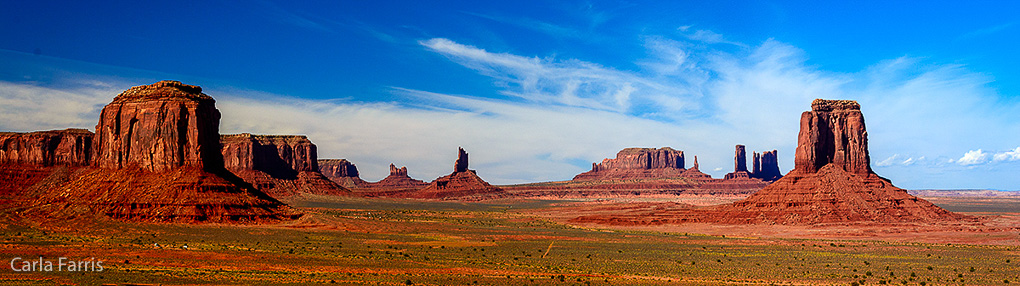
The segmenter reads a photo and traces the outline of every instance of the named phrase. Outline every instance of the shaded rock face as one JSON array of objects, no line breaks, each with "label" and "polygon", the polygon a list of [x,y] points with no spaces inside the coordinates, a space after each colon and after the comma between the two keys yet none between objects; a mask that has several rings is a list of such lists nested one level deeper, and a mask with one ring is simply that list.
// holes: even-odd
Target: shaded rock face
[{"label": "shaded rock face", "polygon": [[90,164],[92,141],[94,134],[88,130],[80,129],[68,129],[64,130],[42,131],[26,133],[0,132],[0,164],[26,164],[46,166],[61,165],[83,166]]},{"label": "shaded rock face", "polygon": [[222,156],[220,152],[218,128],[220,113],[215,107],[215,100],[207,95],[203,94],[198,86],[188,85],[175,81],[161,81],[150,85],[133,87],[120,94],[109,104],[103,108],[93,141],[92,152],[93,165],[103,168],[116,169],[134,165],[148,171],[166,171],[181,167],[195,167],[207,170],[216,170],[222,167]]},{"label": "shaded rock face", "polygon": [[860,110],[860,106],[856,101],[842,100],[827,100],[817,99],[812,102],[812,110],[802,114],[795,160],[795,169],[811,173],[816,172],[827,164],[834,164],[848,172],[858,174],[867,174],[871,172],[864,118]]},{"label": "shaded rock face", "polygon": [[[458,158],[455,164],[455,171],[449,175],[438,178],[420,190],[410,192],[402,193],[398,196],[411,198],[434,199],[459,199],[464,200],[477,199],[496,198],[504,196],[505,192],[500,188],[493,186],[477,176],[476,171],[468,169],[467,154],[461,147],[458,152]],[[399,169],[392,168],[390,169],[399,172]]]},{"label": "shaded rock face", "polygon": [[782,177],[781,171],[779,170],[777,154],[777,150],[773,150],[771,151],[767,151],[760,153],[755,152],[753,155],[754,157],[754,169],[750,177],[761,179],[767,181],[775,181]]},{"label": "shaded rock face", "polygon": [[592,170],[575,176],[574,180],[604,179],[613,178],[669,177],[678,177],[685,171],[684,153],[669,147],[657,148],[627,148],[618,152],[615,159],[605,159],[600,163],[593,163]]},{"label": "shaded rock face", "polygon": [[[406,166],[398,168],[393,164],[391,163],[389,167],[389,175],[381,181],[367,184],[366,186],[370,188],[393,189],[420,189],[429,184],[426,182],[409,177]],[[465,161],[466,163],[466,156]]]},{"label": "shaded rock face", "polygon": [[222,135],[220,141],[225,167],[230,170],[257,170],[262,171],[276,178],[294,179],[298,172],[319,172],[316,147],[306,136],[294,135],[254,135],[245,133],[232,135]]},{"label": "shaded rock face", "polygon": [[736,145],[735,150],[735,157],[734,162],[735,166],[734,168],[735,172],[741,172],[739,171],[747,172],[746,155],[745,145]]},{"label": "shaded rock face", "polygon": [[468,155],[464,150],[463,148],[459,148],[458,153],[458,157],[455,163],[454,169],[454,173],[460,172],[464,172],[468,170]]},{"label": "shaded rock face", "polygon": [[306,136],[296,135],[255,135],[245,133],[221,136],[222,153],[225,161],[224,166],[233,173],[258,189],[276,198],[283,198],[299,194],[336,195],[344,195],[348,191],[319,172],[316,147]]},{"label": "shaded rock face", "polygon": [[724,180],[743,179],[751,179],[751,174],[747,171],[746,158],[746,150],[744,145],[736,145],[735,149],[734,164],[734,172],[729,173],[724,176]]},{"label": "shaded rock face", "polygon": [[354,164],[345,159],[318,159],[319,172],[331,178],[338,177],[360,177],[357,167]]}]

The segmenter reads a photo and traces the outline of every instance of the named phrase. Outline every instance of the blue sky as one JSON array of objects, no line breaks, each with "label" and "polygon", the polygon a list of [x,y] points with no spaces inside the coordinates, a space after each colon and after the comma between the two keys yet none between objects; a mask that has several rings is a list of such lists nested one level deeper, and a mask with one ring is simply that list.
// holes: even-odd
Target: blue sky
[{"label": "blue sky", "polygon": [[94,129],[100,108],[125,88],[168,78],[203,86],[222,110],[221,133],[307,134],[319,147],[320,158],[347,158],[356,163],[367,181],[385,177],[388,164],[407,165],[411,176],[427,180],[449,173],[458,145],[472,153],[472,168],[494,184],[568,179],[622,148],[670,146],[698,156],[703,170],[718,178],[732,169],[733,144],[743,144],[753,151],[779,149],[781,170],[792,169],[799,116],[815,97],[860,100],[868,125],[873,169],[903,188],[971,188],[1020,189],[1020,107],[1019,4],[1004,2],[940,2],[917,5],[912,2],[874,1],[847,3],[804,2],[604,1],[514,1],[503,3],[484,1],[373,1],[233,2],[229,1],[157,2],[2,1],[0,8],[0,121],[0,131],[25,131],[74,127]]}]

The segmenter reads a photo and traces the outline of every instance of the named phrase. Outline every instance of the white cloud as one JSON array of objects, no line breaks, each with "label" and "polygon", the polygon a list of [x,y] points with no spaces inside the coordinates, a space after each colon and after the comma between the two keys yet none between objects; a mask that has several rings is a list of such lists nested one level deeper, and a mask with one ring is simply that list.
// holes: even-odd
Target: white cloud
[{"label": "white cloud", "polygon": [[1017,147],[1016,149],[1008,151],[998,153],[994,154],[993,159],[995,161],[1015,161],[1020,160],[1020,147]]},{"label": "white cloud", "polygon": [[983,152],[980,148],[977,150],[973,150],[969,151],[963,155],[964,156],[957,160],[956,161],[958,164],[966,166],[986,163],[988,158],[988,153]]},{"label": "white cloud", "polygon": [[95,81],[80,81],[72,83],[70,88],[49,88],[27,83],[17,83],[0,81],[0,130],[9,131],[29,131],[74,128],[94,129],[97,122],[100,109],[123,89],[117,89],[107,84]]},{"label": "white cloud", "polygon": [[574,59],[568,60],[542,59],[535,57],[527,57],[505,53],[492,53],[476,47],[458,43],[442,38],[434,38],[419,42],[430,50],[446,56],[456,62],[497,80],[499,86],[505,87],[501,92],[506,95],[522,98],[530,102],[587,108],[625,113],[629,111],[634,100],[641,98],[655,98],[661,96],[684,97],[683,91],[636,74],[605,67],[598,64]]},{"label": "white cloud", "polygon": [[900,155],[898,154],[894,154],[894,155],[890,157],[875,164],[877,166],[886,167],[884,166],[889,166],[893,165],[894,161],[898,159]]}]

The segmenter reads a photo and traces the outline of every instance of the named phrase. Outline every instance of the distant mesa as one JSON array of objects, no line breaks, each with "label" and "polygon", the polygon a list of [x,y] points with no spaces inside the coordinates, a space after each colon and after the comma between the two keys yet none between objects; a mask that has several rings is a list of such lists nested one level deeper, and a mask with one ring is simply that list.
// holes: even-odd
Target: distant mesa
[{"label": "distant mesa", "polygon": [[780,179],[743,200],[728,204],[696,209],[678,209],[662,210],[655,213],[634,213],[616,217],[588,216],[576,218],[574,222],[595,222],[623,224],[652,224],[698,222],[730,224],[773,224],[814,225],[868,223],[921,223],[932,224],[946,222],[969,221],[974,222],[975,218],[950,212],[894,186],[871,170],[864,119],[859,104],[853,101],[816,99],[812,104],[812,110],[802,114],[794,169]]},{"label": "distant mesa", "polygon": [[746,153],[744,145],[736,145],[734,161],[734,172],[729,173],[724,176],[724,180],[735,180],[756,179],[770,182],[778,180],[782,175],[779,170],[776,150],[768,151],[761,153],[753,152],[753,167],[751,172],[748,172],[746,162]]},{"label": "distant mesa", "polygon": [[154,172],[171,170],[180,167],[194,167],[206,170],[217,170],[222,168],[222,157],[219,151],[219,137],[218,130],[220,113],[216,108],[213,98],[202,93],[200,87],[181,83],[177,81],[161,81],[150,85],[133,87],[115,97],[113,101],[103,108],[96,129],[93,152],[94,165],[102,168],[113,169],[136,166],[144,170]]},{"label": "distant mesa", "polygon": [[458,157],[454,165],[454,172],[448,175],[436,179],[422,189],[413,192],[401,193],[401,197],[429,199],[450,199],[455,198],[463,200],[494,198],[505,196],[505,192],[501,189],[490,184],[479,177],[474,170],[468,169],[468,154],[463,148],[459,148],[458,153]]},{"label": "distant mesa", "polygon": [[320,174],[321,173],[331,180],[348,189],[364,187],[369,183],[361,179],[357,168],[354,164],[346,159],[319,159],[318,162]]},{"label": "distant mesa", "polygon": [[[47,131],[22,134],[4,134],[11,144],[4,147],[2,173],[4,177],[20,176],[21,199],[27,200],[24,213],[77,216],[98,214],[121,219],[160,222],[262,222],[296,218],[301,215],[281,202],[255,189],[225,169],[220,147],[218,130],[220,115],[212,98],[200,92],[202,88],[173,81],[162,81],[150,85],[133,87],[115,97],[113,101],[103,108],[95,134],[82,130]],[[19,167],[9,163],[32,164],[31,173],[18,173]]]},{"label": "distant mesa", "polygon": [[[392,163],[389,166],[389,175],[381,181],[367,184],[367,186],[371,188],[390,189],[421,189],[429,184],[421,180],[414,179],[409,176],[406,166],[398,168]],[[465,158],[464,168],[466,169],[466,156]]]},{"label": "distant mesa", "polygon": [[680,177],[685,171],[684,153],[669,147],[661,148],[626,148],[618,152],[615,159],[604,158],[601,163],[593,163],[591,171],[579,174],[573,178],[577,181],[583,180],[610,179]]},{"label": "distant mesa", "polygon": [[66,129],[64,130],[41,131],[26,133],[0,132],[0,164],[25,164],[46,166],[63,165],[69,165],[80,166],[89,165],[91,156],[91,147],[94,134],[86,129]]},{"label": "distant mesa", "polygon": [[344,195],[350,193],[347,189],[330,180],[319,171],[316,146],[305,136],[297,135],[255,135],[247,133],[242,134],[224,135],[220,136],[221,149],[224,159],[226,168],[258,189],[276,198],[281,199],[300,194],[333,195]]}]

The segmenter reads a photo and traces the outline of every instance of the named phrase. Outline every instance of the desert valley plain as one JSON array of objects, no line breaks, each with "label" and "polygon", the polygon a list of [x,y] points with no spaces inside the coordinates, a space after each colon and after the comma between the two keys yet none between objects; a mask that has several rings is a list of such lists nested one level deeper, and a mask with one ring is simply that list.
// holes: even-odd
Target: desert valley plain
[{"label": "desert valley plain", "polygon": [[735,145],[733,172],[716,179],[700,171],[697,157],[683,152],[681,146],[624,149],[568,181],[493,186],[484,180],[485,170],[470,169],[468,150],[448,150],[452,173],[430,180],[411,178],[406,167],[389,166],[390,175],[377,183],[361,180],[355,161],[319,158],[311,137],[274,134],[220,134],[216,101],[199,87],[173,80],[134,87],[115,96],[103,110],[94,131],[75,129],[0,134],[0,253],[9,263],[0,274],[0,285],[165,285],[216,284],[295,285],[313,284],[424,285],[685,285],[717,284],[762,285],[1007,285],[1020,282],[1020,197],[1009,192],[968,190],[902,190],[872,170],[864,118],[867,108],[853,101],[820,99],[805,103],[796,145],[794,170],[781,175],[775,150],[757,152]]}]

